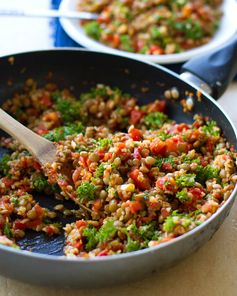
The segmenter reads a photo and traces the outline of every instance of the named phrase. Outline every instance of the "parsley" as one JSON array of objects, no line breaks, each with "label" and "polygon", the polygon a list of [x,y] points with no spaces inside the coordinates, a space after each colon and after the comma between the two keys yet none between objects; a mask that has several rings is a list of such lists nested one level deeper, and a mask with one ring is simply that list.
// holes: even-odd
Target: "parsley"
[{"label": "parsley", "polygon": [[98,178],[102,177],[104,172],[105,168],[103,163],[102,163],[97,167],[96,172],[96,177],[98,177]]},{"label": "parsley", "polygon": [[193,222],[193,218],[191,218],[189,214],[181,214],[176,211],[173,211],[171,215],[166,218],[164,223],[163,226],[164,231],[171,233],[177,225],[180,225],[186,228]]},{"label": "parsley", "polygon": [[163,141],[164,141],[169,138],[173,136],[173,135],[166,133],[168,132],[163,131],[162,132],[158,134],[158,137]]},{"label": "parsley", "polygon": [[184,189],[180,191],[178,193],[177,191],[176,198],[177,198],[183,203],[191,201],[190,200],[190,199],[188,195],[188,193],[186,189]]},{"label": "parsley", "polygon": [[99,230],[96,235],[96,237],[100,243],[101,241],[102,243],[106,241],[114,236],[117,230],[115,226],[114,225],[114,221],[112,220],[107,220],[102,226]]},{"label": "parsley", "polygon": [[197,175],[196,177],[198,182],[203,184],[204,183],[209,179],[213,179],[214,178],[218,179],[219,177],[219,171],[218,169],[211,166],[212,165],[208,165],[204,167],[200,166],[197,169]]},{"label": "parsley", "polygon": [[141,249],[140,243],[138,241],[134,240],[132,240],[130,236],[127,236],[127,242],[125,246],[126,251],[129,252],[136,251],[140,249]]},{"label": "parsley", "polygon": [[99,139],[96,144],[97,147],[104,149],[104,148],[108,148],[113,144],[112,139],[105,138],[103,139]]},{"label": "parsley", "polygon": [[86,34],[93,38],[97,40],[99,40],[101,35],[102,30],[100,24],[96,21],[92,21],[84,25],[84,27]]},{"label": "parsley", "polygon": [[179,187],[190,187],[194,186],[195,182],[195,179],[196,175],[194,174],[184,174],[176,178],[176,182]]},{"label": "parsley", "polygon": [[3,231],[4,235],[5,235],[9,238],[11,238],[13,235],[11,228],[11,224],[9,222],[5,222],[4,228]]},{"label": "parsley", "polygon": [[153,112],[144,117],[144,122],[148,127],[153,128],[160,128],[167,119],[167,115],[163,114],[165,113],[157,112]]},{"label": "parsley", "polygon": [[172,232],[174,230],[175,224],[172,216],[168,216],[165,220],[165,223],[164,221],[163,227],[164,231],[168,232]]},{"label": "parsley", "polygon": [[55,104],[55,109],[59,112],[64,123],[70,123],[74,121],[79,118],[80,118],[80,107],[81,105],[79,101],[71,101],[67,99],[63,98],[59,96]]},{"label": "parsley", "polygon": [[87,240],[87,242],[85,246],[86,251],[90,251],[95,248],[98,242],[97,238],[96,237],[97,232],[96,228],[90,225],[86,227],[83,231],[83,235]]},{"label": "parsley", "polygon": [[32,185],[33,189],[34,189],[39,192],[41,192],[45,190],[45,189],[49,187],[49,184],[45,176],[41,175],[37,175],[39,176],[35,176],[32,181]]},{"label": "parsley", "polygon": [[83,199],[89,200],[93,200],[95,197],[95,189],[96,189],[95,185],[92,184],[88,182],[84,182],[76,189],[77,197],[81,200],[85,200]]},{"label": "parsley", "polygon": [[122,35],[120,36],[121,48],[126,51],[133,52],[134,50],[132,46],[132,44],[131,39],[129,35]]},{"label": "parsley", "polygon": [[202,127],[202,131],[209,135],[217,137],[221,136],[220,135],[220,131],[219,126],[218,128],[215,121],[209,121]]},{"label": "parsley", "polygon": [[173,167],[174,163],[174,157],[170,156],[171,157],[163,158],[158,158],[155,163],[154,165],[160,168],[162,167],[162,164],[167,163],[171,164]]},{"label": "parsley", "polygon": [[5,153],[0,160],[0,172],[1,172],[5,175],[7,175],[10,169],[9,161],[11,160],[10,155],[6,153]]},{"label": "parsley", "polygon": [[143,240],[158,240],[160,233],[157,229],[157,226],[155,221],[152,222],[148,224],[144,225],[143,225],[139,227],[138,232],[140,236]]},{"label": "parsley", "polygon": [[19,204],[19,199],[17,197],[13,197],[11,198],[11,202],[14,206],[18,206]]},{"label": "parsley", "polygon": [[56,128],[49,132],[48,134],[44,135],[44,138],[54,142],[58,142],[65,139],[67,136],[75,134],[83,133],[85,129],[83,125],[79,122],[77,123],[72,123],[72,124],[61,127]]}]

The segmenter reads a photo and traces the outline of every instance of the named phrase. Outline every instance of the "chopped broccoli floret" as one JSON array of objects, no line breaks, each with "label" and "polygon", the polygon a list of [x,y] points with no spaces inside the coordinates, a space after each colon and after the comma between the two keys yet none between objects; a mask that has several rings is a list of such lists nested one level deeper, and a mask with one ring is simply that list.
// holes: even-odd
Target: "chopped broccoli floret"
[{"label": "chopped broccoli floret", "polygon": [[78,187],[76,191],[77,195],[77,197],[81,200],[93,200],[95,197],[95,189],[96,189],[95,185],[92,184],[88,182],[84,182]]},{"label": "chopped broccoli floret", "polygon": [[144,117],[144,122],[148,127],[153,128],[160,128],[164,123],[167,119],[167,115],[163,114],[165,113],[157,112],[153,112]]}]

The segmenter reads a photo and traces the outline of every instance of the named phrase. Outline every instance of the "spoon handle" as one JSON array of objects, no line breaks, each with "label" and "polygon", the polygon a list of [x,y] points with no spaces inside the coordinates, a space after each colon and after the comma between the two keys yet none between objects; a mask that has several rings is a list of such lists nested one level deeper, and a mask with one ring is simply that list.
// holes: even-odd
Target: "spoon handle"
[{"label": "spoon handle", "polygon": [[33,156],[37,158],[42,165],[48,162],[53,162],[56,154],[56,148],[53,143],[45,139],[33,132],[29,129],[17,121],[0,108],[0,128],[17,140],[25,146],[27,150],[29,150]]},{"label": "spoon handle", "polygon": [[38,10],[32,9],[24,9],[20,10],[14,9],[0,9],[0,15],[3,16],[9,16],[30,17],[44,17],[63,18],[78,19],[91,20],[95,20],[98,18],[98,14],[94,13],[87,12],[67,11],[54,10],[46,9],[36,9]]}]

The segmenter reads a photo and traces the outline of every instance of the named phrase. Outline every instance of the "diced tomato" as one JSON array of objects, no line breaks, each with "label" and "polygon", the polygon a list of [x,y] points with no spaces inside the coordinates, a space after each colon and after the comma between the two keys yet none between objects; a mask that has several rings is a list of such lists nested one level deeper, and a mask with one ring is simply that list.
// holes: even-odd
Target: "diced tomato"
[{"label": "diced tomato", "polygon": [[33,220],[29,220],[29,221],[25,223],[26,227],[27,228],[34,229],[43,222],[42,221],[42,220],[37,218]]},{"label": "diced tomato", "polygon": [[64,180],[60,179],[59,178],[57,182],[58,184],[61,188],[62,188],[67,186],[68,184],[68,182]]},{"label": "diced tomato", "polygon": [[82,248],[83,244],[81,241],[76,241],[71,244],[70,245],[75,248],[80,249]]},{"label": "diced tomato", "polygon": [[165,142],[158,139],[154,140],[150,145],[150,149],[153,154],[158,155],[164,156],[166,152],[167,146]]},{"label": "diced tomato", "polygon": [[135,159],[139,159],[140,160],[142,158],[141,153],[141,147],[138,147],[134,149],[134,151],[133,155]]},{"label": "diced tomato", "polygon": [[139,171],[139,169],[137,169],[133,170],[130,174],[130,178],[133,179],[134,182],[136,187],[137,187],[141,190],[146,190],[150,188],[150,182],[149,178]]},{"label": "diced tomato", "polygon": [[42,218],[43,214],[44,214],[44,210],[40,205],[36,204],[34,207],[35,210],[38,218]]},{"label": "diced tomato", "polygon": [[110,160],[112,157],[113,153],[112,152],[108,152],[104,154],[104,159],[102,160],[106,161]]},{"label": "diced tomato", "polygon": [[102,203],[100,199],[97,199],[94,203],[92,207],[92,210],[96,212],[99,212],[102,207]]},{"label": "diced tomato", "polygon": [[208,165],[208,161],[204,158],[202,158],[201,161],[201,165],[204,167]]},{"label": "diced tomato", "polygon": [[212,153],[214,146],[213,140],[209,138],[206,143],[207,150],[211,153]]},{"label": "diced tomato", "polygon": [[102,251],[97,255],[100,256],[108,256],[108,250],[104,250]]},{"label": "diced tomato", "polygon": [[24,230],[26,228],[26,224],[24,220],[15,220],[13,224],[13,228],[16,229]]},{"label": "diced tomato", "polygon": [[170,214],[170,212],[165,208],[161,208],[161,215],[165,218],[169,216]]},{"label": "diced tomato", "polygon": [[48,234],[46,235],[53,236],[51,235],[55,234],[55,228],[53,226],[49,225],[48,224],[45,228],[44,226],[44,231]]},{"label": "diced tomato", "polygon": [[76,171],[75,169],[72,175],[72,179],[74,183],[76,183],[80,176],[82,169],[80,166],[78,169],[77,167]]},{"label": "diced tomato", "polygon": [[38,126],[35,131],[36,131],[37,134],[42,135],[48,134],[49,130],[45,127],[41,125],[42,126]]},{"label": "diced tomato", "polygon": [[130,118],[129,123],[135,125],[139,123],[144,114],[143,112],[139,110],[133,109],[130,114]]},{"label": "diced tomato", "polygon": [[41,103],[46,106],[48,107],[53,105],[52,104],[52,103],[49,92],[44,92],[41,98]]},{"label": "diced tomato", "polygon": [[164,51],[160,46],[156,45],[151,45],[151,47],[149,49],[149,54],[159,54],[157,55],[161,54],[164,54]]},{"label": "diced tomato", "polygon": [[166,150],[168,154],[172,152],[179,153],[187,153],[190,149],[190,144],[186,142],[180,140],[179,138],[174,137],[166,140],[165,142],[167,146],[166,145]]},{"label": "diced tomato", "polygon": [[6,188],[10,188],[11,186],[14,182],[14,181],[7,177],[5,177],[1,179],[4,184],[6,187]]},{"label": "diced tomato", "polygon": [[35,161],[34,160],[32,165],[34,169],[39,170],[41,169],[41,166],[39,162]]},{"label": "diced tomato", "polygon": [[87,157],[80,156],[79,160],[79,164],[83,166],[83,167],[87,167]]},{"label": "diced tomato", "polygon": [[87,224],[87,222],[83,220],[79,220],[75,222],[78,229],[83,226],[86,226]]},{"label": "diced tomato", "polygon": [[142,132],[139,130],[135,128],[130,128],[129,131],[129,136],[135,141],[140,141],[142,137]]},{"label": "diced tomato", "polygon": [[172,171],[173,168],[171,164],[169,163],[163,163],[161,166],[162,170],[168,171]]},{"label": "diced tomato", "polygon": [[156,186],[162,190],[165,191],[176,192],[177,190],[177,185],[174,179],[172,178],[170,178],[166,176],[162,177],[159,177],[157,181],[156,182]]},{"label": "diced tomato", "polygon": [[198,200],[202,199],[205,195],[204,191],[202,189],[198,188],[190,188],[188,191],[193,195],[195,200]]},{"label": "diced tomato", "polygon": [[139,201],[130,201],[129,206],[130,210],[132,214],[135,214],[142,209],[142,203]]},{"label": "diced tomato", "polygon": [[156,100],[156,101],[148,105],[147,113],[156,112],[164,112],[166,107],[166,101],[162,100]]},{"label": "diced tomato", "polygon": [[189,126],[187,124],[183,123],[179,124],[175,124],[174,127],[173,125],[169,131],[171,133],[180,133],[185,130],[189,129]]}]

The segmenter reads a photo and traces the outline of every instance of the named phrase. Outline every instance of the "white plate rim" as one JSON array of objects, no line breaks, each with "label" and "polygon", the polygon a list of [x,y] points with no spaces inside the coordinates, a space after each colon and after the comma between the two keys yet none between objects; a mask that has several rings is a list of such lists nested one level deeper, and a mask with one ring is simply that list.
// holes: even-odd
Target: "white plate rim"
[{"label": "white plate rim", "polygon": [[[237,31],[237,19],[236,15],[237,7],[237,0],[225,0],[222,7],[223,12],[223,16],[220,27],[212,40],[207,44],[194,49],[190,50],[180,53],[175,54],[159,55],[147,55],[143,54],[131,53],[112,48],[102,44],[92,39],[85,34],[82,28],[79,24],[79,21],[63,18],[60,19],[61,25],[66,33],[77,43],[89,49],[101,52],[105,52],[109,53],[118,54],[122,56],[138,59],[161,64],[168,64],[179,63],[184,62],[192,58],[209,52],[220,47],[225,44],[228,40],[232,38]],[[76,4],[76,0],[62,0],[59,9],[61,11],[66,11],[71,10]]]}]

